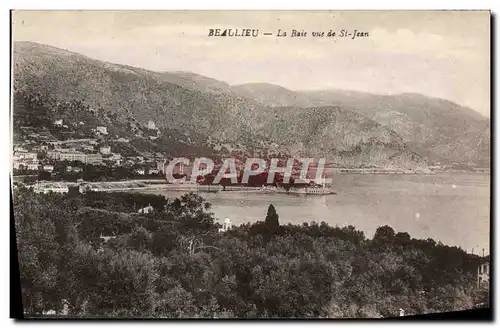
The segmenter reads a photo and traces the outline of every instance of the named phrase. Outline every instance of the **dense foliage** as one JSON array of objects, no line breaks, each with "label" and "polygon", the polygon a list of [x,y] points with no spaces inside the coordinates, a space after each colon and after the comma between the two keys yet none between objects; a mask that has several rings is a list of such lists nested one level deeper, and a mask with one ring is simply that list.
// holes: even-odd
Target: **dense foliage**
[{"label": "dense foliage", "polygon": [[[60,313],[66,307],[69,316],[188,317],[224,318],[229,317],[364,317],[396,316],[400,307],[410,314],[468,309],[487,298],[487,293],[477,288],[475,274],[481,259],[458,248],[445,246],[432,240],[414,240],[406,233],[396,233],[388,226],[380,227],[372,240],[353,227],[332,227],[323,222],[298,225],[279,225],[279,208],[269,207],[265,221],[245,224],[222,233],[218,232],[219,225],[210,212],[210,206],[199,194],[187,194],[177,199],[166,199],[161,196],[120,193],[54,194],[40,195],[26,189],[16,189],[13,198],[19,259],[23,305],[27,316],[38,316],[50,310]],[[137,214],[136,209],[150,204],[155,210],[147,214]]]}]

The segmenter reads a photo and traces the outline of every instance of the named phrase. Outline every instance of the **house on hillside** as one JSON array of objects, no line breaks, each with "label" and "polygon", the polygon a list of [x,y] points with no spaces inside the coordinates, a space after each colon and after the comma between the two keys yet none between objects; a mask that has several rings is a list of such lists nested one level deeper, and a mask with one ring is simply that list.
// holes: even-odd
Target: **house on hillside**
[{"label": "house on hillside", "polygon": [[158,160],[157,163],[157,170],[161,172],[165,173],[166,160],[162,159],[164,160]]},{"label": "house on hillside", "polygon": [[44,165],[43,168],[43,170],[49,172],[53,172],[54,170],[54,166],[52,165]]},{"label": "house on hillside", "polygon": [[155,157],[153,153],[149,152],[142,152],[141,154],[144,160],[150,162],[148,161],[153,161]]},{"label": "house on hillside", "polygon": [[16,152],[28,152],[28,150],[22,146],[20,145],[16,146],[14,148],[15,153]]},{"label": "house on hillside", "polygon": [[82,145],[81,148],[82,150],[87,151],[94,151],[94,146],[92,145]]},{"label": "house on hillside", "polygon": [[145,175],[145,170],[143,169],[137,169],[135,170],[134,171],[134,172],[140,175]]},{"label": "house on hillside", "polygon": [[154,210],[154,209],[150,204],[146,207],[142,208],[138,210],[138,213],[143,214],[148,214],[153,212]]},{"label": "house on hillside", "polygon": [[96,153],[94,154],[87,154],[86,163],[91,164],[101,164],[103,159],[102,160],[102,156],[100,153]]},{"label": "house on hillside", "polygon": [[147,124],[147,128],[151,130],[155,130],[156,128],[154,121],[150,120],[149,120]]},{"label": "house on hillside", "polygon": [[63,125],[63,119],[58,119],[54,121],[54,126],[62,127]]},{"label": "house on hillside", "polygon": [[108,134],[107,127],[103,126],[97,126],[96,131],[101,134],[103,135],[107,135]]},{"label": "house on hillside", "polygon": [[130,142],[130,140],[125,138],[119,137],[121,138],[116,139],[117,142],[128,143]]},{"label": "house on hillside", "polygon": [[490,280],[490,263],[488,262],[483,262],[478,268],[478,273],[477,275],[478,287],[482,286],[480,285],[482,284],[488,284]]},{"label": "house on hillside", "polygon": [[78,173],[83,171],[84,170],[80,167],[72,166],[67,166],[66,168],[66,172],[73,172]]},{"label": "house on hillside", "polygon": [[101,146],[99,150],[101,154],[106,155],[110,154],[111,152],[111,147],[109,146]]},{"label": "house on hillside", "polygon": [[164,160],[165,158],[165,157],[162,153],[158,152],[157,152],[153,154],[155,155],[154,156],[156,160]]},{"label": "house on hillside", "polygon": [[39,167],[38,163],[26,163],[25,166],[27,170],[33,171],[37,171]]},{"label": "house on hillside", "polygon": [[223,223],[222,228],[219,228],[218,232],[225,232],[231,229],[232,227],[232,223],[229,218],[226,218]]}]

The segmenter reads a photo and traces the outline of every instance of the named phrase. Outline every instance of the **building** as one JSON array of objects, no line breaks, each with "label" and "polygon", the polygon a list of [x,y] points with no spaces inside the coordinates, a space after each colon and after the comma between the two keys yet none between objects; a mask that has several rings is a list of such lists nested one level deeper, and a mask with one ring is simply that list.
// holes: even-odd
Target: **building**
[{"label": "building", "polygon": [[218,230],[220,232],[225,232],[231,229],[232,227],[232,223],[229,218],[226,218],[223,223],[223,227]]},{"label": "building", "polygon": [[101,146],[99,150],[101,154],[105,155],[109,155],[111,152],[111,147],[109,146]]},{"label": "building", "polygon": [[54,160],[59,160],[60,158],[61,152],[53,150],[52,151],[48,151],[47,154],[47,158]]},{"label": "building", "polygon": [[80,167],[71,167],[71,172],[73,172],[78,173],[83,171],[84,170]]},{"label": "building", "polygon": [[62,119],[58,119],[54,121],[54,125],[60,127],[64,126],[63,125],[63,121]]},{"label": "building", "polygon": [[69,190],[68,186],[64,184],[60,183],[48,183],[42,184],[38,183],[34,188],[34,191],[40,193],[47,193],[51,192],[58,193],[67,193]]},{"label": "building", "polygon": [[134,171],[134,172],[140,175],[145,175],[145,170],[143,169],[137,169],[135,170]]},{"label": "building", "polygon": [[488,262],[484,262],[486,263],[482,263],[478,268],[478,287],[479,287],[484,283],[488,284],[490,280],[490,263]]},{"label": "building", "polygon": [[154,121],[150,120],[149,120],[147,124],[147,128],[152,130],[156,129],[156,127]]},{"label": "building", "polygon": [[102,163],[102,155],[98,153],[94,153],[96,154],[88,154],[86,155],[86,159],[85,163],[90,164],[98,164]]},{"label": "building", "polygon": [[154,210],[154,209],[150,204],[146,207],[142,208],[139,210],[138,209],[138,213],[144,214],[148,214],[153,212]]},{"label": "building", "polygon": [[113,160],[121,160],[122,158],[121,154],[117,153],[112,153],[110,158],[108,159]]},{"label": "building", "polygon": [[33,152],[14,152],[14,159],[20,160],[23,161],[28,161],[37,160],[38,158],[38,157],[37,153]]},{"label": "building", "polygon": [[49,172],[53,172],[54,170],[54,166],[52,165],[44,165],[43,168],[43,170]]},{"label": "building", "polygon": [[38,160],[37,153],[31,152],[22,152],[16,151],[13,155],[13,169],[17,169],[38,170]]},{"label": "building", "polygon": [[28,152],[28,150],[21,146],[17,146],[14,148],[14,152]]},{"label": "building", "polygon": [[38,163],[28,163],[26,164],[25,165],[26,169],[32,171],[37,171],[39,167]]},{"label": "building", "polygon": [[94,146],[92,145],[82,145],[81,148],[86,151],[94,151]]},{"label": "building", "polygon": [[157,170],[159,170],[161,172],[165,173],[166,160],[158,160],[157,163]]},{"label": "building", "polygon": [[61,151],[47,151],[47,157],[54,160],[65,161],[78,161],[83,163],[92,164],[97,164],[102,163],[102,158],[101,154],[97,153],[93,154],[87,154],[77,151],[69,151],[65,152]]},{"label": "building", "polygon": [[13,168],[16,169],[23,169],[33,171],[37,171],[39,167],[38,162],[32,162],[14,161],[13,164]]},{"label": "building", "polygon": [[107,129],[107,127],[101,126],[97,126],[96,131],[97,129],[97,132],[101,134],[106,135],[108,134]]},{"label": "building", "polygon": [[125,138],[119,138],[117,139],[116,140],[116,141],[125,143],[129,143],[130,140]]},{"label": "building", "polygon": [[87,159],[87,155],[83,153],[79,152],[60,152],[59,159],[61,161],[65,161],[63,160],[70,161],[79,161],[85,163],[86,163]]},{"label": "building", "polygon": [[142,152],[141,155],[143,158],[143,160],[148,161],[153,161],[155,157],[153,153],[149,152]]},{"label": "building", "polygon": [[157,169],[152,168],[150,169],[149,170],[149,174],[152,174],[157,175],[161,172]]}]

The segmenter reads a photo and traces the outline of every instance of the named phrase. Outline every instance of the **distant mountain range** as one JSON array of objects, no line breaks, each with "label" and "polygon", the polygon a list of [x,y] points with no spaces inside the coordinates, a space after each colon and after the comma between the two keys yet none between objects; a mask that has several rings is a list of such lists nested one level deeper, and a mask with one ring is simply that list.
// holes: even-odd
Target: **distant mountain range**
[{"label": "distant mountain range", "polygon": [[420,154],[429,158],[431,162],[457,163],[489,167],[490,155],[490,120],[473,110],[444,99],[433,98],[414,93],[406,93],[395,95],[379,95],[361,92],[337,90],[309,91],[292,91],[280,86],[263,83],[255,83],[234,86],[232,90],[243,96],[250,97],[269,106],[298,106],[302,107],[319,106],[339,106],[345,109],[358,113],[379,123],[398,133],[409,146]]},{"label": "distant mountain range", "polygon": [[212,144],[225,144],[232,148],[270,147],[284,152],[306,156],[326,156],[328,160],[341,166],[370,166],[414,168],[425,167],[427,163],[455,163],[489,168],[490,154],[490,121],[473,110],[445,100],[432,98],[417,94],[383,95],[337,90],[315,91],[294,91],[275,85],[265,83],[234,85],[189,72],[155,72],[139,68],[109,63],[57,48],[32,42],[15,42],[13,49],[14,89],[25,92],[47,94],[64,101],[78,99],[96,109],[116,113],[118,118],[129,114],[142,123],[152,119],[165,134],[173,129],[185,131],[185,135],[200,135]]}]

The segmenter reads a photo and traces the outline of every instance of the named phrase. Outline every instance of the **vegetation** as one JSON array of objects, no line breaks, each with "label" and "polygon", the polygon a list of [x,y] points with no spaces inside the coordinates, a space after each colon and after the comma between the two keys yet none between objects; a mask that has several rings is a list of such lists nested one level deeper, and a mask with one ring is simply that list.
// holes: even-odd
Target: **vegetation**
[{"label": "vegetation", "polygon": [[[265,221],[245,224],[223,233],[218,232],[219,225],[210,211],[210,204],[198,195],[190,193],[176,199],[166,199],[162,196],[119,193],[101,193],[37,194],[20,186],[13,195],[23,305],[27,316],[39,316],[50,310],[61,312],[66,307],[70,316],[178,317],[183,318],[199,317],[220,318],[235,317],[250,318],[273,317],[366,317],[395,316],[400,307],[410,314],[467,309],[487,299],[487,291],[477,289],[475,275],[481,259],[458,248],[445,246],[432,240],[413,239],[406,233],[396,233],[388,226],[380,227],[372,240],[353,227],[332,227],[323,222],[298,225],[280,225],[277,210],[270,204]],[[138,215],[136,209],[151,204],[154,212]]]}]

